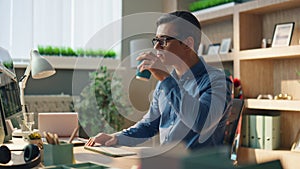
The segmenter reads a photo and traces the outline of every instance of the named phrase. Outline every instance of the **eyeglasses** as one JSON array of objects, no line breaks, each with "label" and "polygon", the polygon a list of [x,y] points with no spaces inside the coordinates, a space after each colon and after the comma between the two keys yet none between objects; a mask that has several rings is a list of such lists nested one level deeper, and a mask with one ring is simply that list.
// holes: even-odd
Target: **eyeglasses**
[{"label": "eyeglasses", "polygon": [[165,47],[166,46],[168,41],[176,39],[177,38],[171,37],[166,36],[166,37],[157,38],[153,38],[152,41],[153,46],[155,46],[158,42],[161,47]]}]

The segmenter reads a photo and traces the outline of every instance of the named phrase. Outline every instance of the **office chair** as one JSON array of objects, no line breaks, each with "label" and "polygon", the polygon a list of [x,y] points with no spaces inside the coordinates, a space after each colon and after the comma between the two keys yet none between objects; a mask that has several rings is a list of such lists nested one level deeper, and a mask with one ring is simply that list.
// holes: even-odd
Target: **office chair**
[{"label": "office chair", "polygon": [[240,136],[241,130],[242,114],[244,105],[244,100],[234,98],[233,100],[231,112],[230,112],[226,125],[225,131],[224,144],[229,145],[230,149],[231,147],[230,154],[230,159],[234,161],[238,160],[237,159],[237,152],[239,145]]},{"label": "office chair", "polygon": [[230,145],[232,145],[233,144],[235,135],[237,130],[239,126],[238,125],[240,118],[242,114],[244,104],[244,100],[238,99],[234,98],[236,99],[233,99],[232,107],[231,111],[227,120],[226,126],[225,133],[224,143]]}]

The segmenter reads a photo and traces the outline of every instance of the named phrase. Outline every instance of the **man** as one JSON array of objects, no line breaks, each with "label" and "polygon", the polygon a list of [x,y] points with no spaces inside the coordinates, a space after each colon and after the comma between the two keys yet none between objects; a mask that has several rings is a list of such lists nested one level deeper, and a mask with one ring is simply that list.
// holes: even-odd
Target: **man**
[{"label": "man", "polygon": [[[157,22],[156,37],[152,40],[156,54],[149,52],[141,54],[136,60],[143,60],[138,67],[139,71],[149,70],[158,81],[149,110],[143,118],[133,126],[120,132],[112,134],[99,133],[98,135],[90,139],[86,145],[91,146],[97,143],[102,145],[109,146],[117,144],[122,145],[133,146],[141,143],[159,133],[161,145],[176,142],[182,142],[190,149],[197,149],[202,147],[222,145],[223,141],[226,122],[231,105],[231,81],[226,77],[224,72],[220,70],[207,65],[203,59],[197,56],[197,52],[201,38],[201,29],[200,24],[196,18],[190,12],[182,11],[177,11],[160,17]],[[170,74],[168,70],[170,66],[173,70]]]}]

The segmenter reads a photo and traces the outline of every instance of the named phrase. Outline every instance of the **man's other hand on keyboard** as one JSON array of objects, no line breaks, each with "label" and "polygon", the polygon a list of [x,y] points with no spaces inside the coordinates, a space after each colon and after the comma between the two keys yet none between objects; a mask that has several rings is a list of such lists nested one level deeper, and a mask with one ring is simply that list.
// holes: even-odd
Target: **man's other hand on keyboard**
[{"label": "man's other hand on keyboard", "polygon": [[113,135],[102,133],[100,133],[95,136],[96,137],[91,137],[85,145],[88,146],[94,146],[95,144],[99,144],[103,146],[112,146],[117,144],[117,138]]}]

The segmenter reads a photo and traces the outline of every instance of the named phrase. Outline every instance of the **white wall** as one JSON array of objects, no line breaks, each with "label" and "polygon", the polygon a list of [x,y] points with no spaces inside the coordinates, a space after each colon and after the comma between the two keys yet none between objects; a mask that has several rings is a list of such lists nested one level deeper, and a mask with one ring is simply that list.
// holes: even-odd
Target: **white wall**
[{"label": "white wall", "polygon": [[[46,45],[71,47],[75,49],[81,47],[85,47],[85,45],[94,34],[110,23],[118,19],[121,19],[122,13],[122,0],[42,0],[0,0],[0,19],[1,23],[0,34],[0,45],[9,51],[13,59],[22,58],[29,59],[29,53],[32,48],[37,48],[38,45],[46,46]],[[114,36],[121,38],[121,27],[120,27],[119,34]]]},{"label": "white wall", "polygon": [[[125,0],[123,4],[123,9],[122,16],[123,14],[122,31],[122,59],[127,59],[126,57],[130,56],[130,41],[134,39],[147,38],[150,40],[155,34],[154,34],[156,27],[155,22],[159,15],[163,10],[163,5],[162,0]],[[134,79],[126,79],[130,82],[127,82],[129,87],[129,98],[132,105],[139,113],[135,113],[134,116],[138,117],[144,113],[148,110],[150,102],[152,95],[151,93],[156,85],[156,81],[153,77],[149,82],[145,82]],[[130,71],[135,72],[135,69],[129,69],[126,73],[130,74],[129,70]],[[153,14],[149,14],[153,12]]]}]

